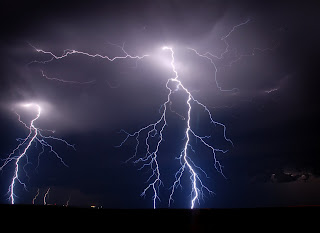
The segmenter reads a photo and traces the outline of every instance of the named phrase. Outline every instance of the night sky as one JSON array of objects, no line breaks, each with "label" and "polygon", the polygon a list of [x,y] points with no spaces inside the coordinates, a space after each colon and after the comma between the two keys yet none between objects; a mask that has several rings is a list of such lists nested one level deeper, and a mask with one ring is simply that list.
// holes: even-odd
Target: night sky
[{"label": "night sky", "polygon": [[[123,163],[134,154],[135,139],[128,140],[121,148],[115,147],[123,141],[126,135],[118,132],[123,129],[131,133],[160,118],[159,108],[166,100],[168,92],[165,86],[167,80],[173,76],[173,72],[162,60],[170,61],[170,55],[160,50],[164,46],[173,46],[175,53],[175,58],[180,79],[196,99],[208,107],[214,119],[226,125],[228,138],[233,141],[234,147],[222,140],[222,131],[214,131],[213,140],[216,145],[229,150],[226,154],[218,153],[217,157],[223,166],[226,179],[214,169],[212,155],[199,144],[195,146],[194,162],[205,170],[209,178],[201,178],[216,195],[206,195],[197,207],[216,208],[309,205],[320,205],[319,112],[318,102],[320,35],[318,8],[315,1],[181,1],[119,1],[54,1],[48,2],[26,1],[1,3],[1,32],[0,125],[1,133],[0,156],[3,160],[18,144],[16,139],[26,137],[29,131],[19,122],[15,110],[27,122],[34,117],[35,112],[27,112],[20,107],[19,103],[35,102],[43,107],[43,113],[35,124],[38,128],[55,130],[54,136],[64,139],[75,146],[76,151],[59,142],[51,142],[55,149],[69,167],[65,167],[53,154],[46,151],[41,157],[37,169],[37,156],[41,150],[39,145],[33,145],[28,152],[29,163],[21,171],[21,178],[26,183],[28,192],[18,183],[16,187],[17,203],[31,204],[33,198],[39,189],[37,204],[42,204],[45,191],[50,188],[47,203],[65,205],[69,199],[69,205],[78,206],[101,205],[105,208],[152,208],[152,191],[144,197],[140,197],[150,175],[148,169],[138,170],[141,164]],[[168,115],[168,127],[164,133],[165,142],[160,149],[159,156],[160,171],[164,185],[161,186],[159,207],[167,207],[169,191],[179,164],[176,158],[182,149],[185,123],[177,113],[184,115],[186,110],[183,94],[176,96]],[[111,57],[124,55],[120,47],[124,43],[127,54],[135,56],[151,55],[140,60],[128,59],[112,61],[80,55],[73,55],[43,64],[31,61],[46,61],[52,58],[49,54],[38,53],[32,46],[62,56],[64,49],[73,49],[93,54],[97,53]],[[214,68],[209,60],[198,56],[186,48],[193,48],[203,55],[206,51],[219,56],[226,48],[226,44],[221,40],[233,27],[247,20],[251,21],[232,32],[227,40],[230,50],[218,63],[217,81],[222,88],[239,90],[226,92],[218,90],[214,78]],[[187,172],[182,183],[184,189],[176,189],[174,208],[190,208],[190,185]],[[13,161],[0,172],[0,204],[8,203],[7,192],[14,170]],[[195,109],[192,125],[200,132],[207,132],[207,118],[202,109]],[[51,77],[80,83],[69,83],[46,79],[41,73]]]}]

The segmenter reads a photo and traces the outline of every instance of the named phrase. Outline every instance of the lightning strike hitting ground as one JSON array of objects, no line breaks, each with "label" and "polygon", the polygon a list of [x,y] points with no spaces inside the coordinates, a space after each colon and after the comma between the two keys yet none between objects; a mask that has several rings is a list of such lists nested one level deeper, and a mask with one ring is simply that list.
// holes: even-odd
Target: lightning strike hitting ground
[{"label": "lightning strike hitting ground", "polygon": [[39,196],[40,190],[38,187],[37,192],[32,201],[32,204],[35,204],[35,202],[38,196]]},{"label": "lightning strike hitting ground", "polygon": [[[159,148],[164,139],[163,138],[164,131],[167,126],[167,110],[171,103],[171,96],[178,91],[184,91],[187,95],[186,103],[188,107],[187,116],[185,118],[187,122],[185,133],[185,142],[182,150],[178,158],[180,162],[180,167],[175,175],[175,180],[171,188],[171,193],[169,197],[168,205],[169,207],[174,200],[173,198],[175,190],[181,185],[181,179],[185,172],[189,172],[191,184],[191,190],[190,194],[191,198],[191,202],[190,206],[192,210],[198,200],[204,196],[204,191],[210,194],[214,193],[206,186],[200,178],[199,173],[203,173],[207,176],[203,169],[195,164],[189,155],[188,150],[192,150],[192,146],[190,143],[190,136],[200,140],[204,146],[208,147],[211,150],[215,168],[216,168],[218,172],[224,176],[220,162],[216,159],[216,152],[226,153],[228,151],[215,148],[205,141],[205,139],[211,136],[199,136],[192,127],[190,123],[191,119],[192,105],[196,104],[202,107],[210,117],[211,123],[223,127],[224,137],[225,140],[232,144],[232,141],[226,137],[226,127],[224,124],[214,121],[208,108],[193,97],[191,93],[182,83],[179,79],[179,76],[175,66],[174,49],[166,46],[162,48],[165,51],[169,51],[171,58],[171,67],[174,77],[167,80],[166,87],[169,92],[166,100],[162,106],[163,110],[159,119],[159,120],[154,123],[150,124],[131,134],[123,130],[119,131],[127,135],[125,139],[124,139],[119,146],[120,148],[130,137],[134,137],[137,142],[134,155],[126,161],[133,160],[138,154],[138,148],[140,144],[139,137],[141,133],[146,132],[147,134],[145,140],[146,150],[146,154],[133,161],[136,163],[143,162],[143,164],[139,170],[140,170],[147,166],[151,169],[152,173],[147,180],[149,183],[140,196],[145,196],[147,191],[151,190],[153,194],[153,208],[156,208],[157,199],[160,202],[159,193],[160,187],[163,183],[160,178],[160,170],[158,162]],[[150,144],[149,140],[156,137],[158,134],[158,140],[154,150],[150,152]],[[174,88],[169,87],[173,84]]]},{"label": "lightning strike hitting ground", "polygon": [[[126,161],[133,160],[133,164],[142,163],[140,170],[146,167],[150,168],[151,174],[147,180],[149,184],[140,195],[145,196],[146,192],[150,190],[153,194],[153,207],[156,208],[157,201],[160,201],[159,194],[160,187],[163,183],[160,178],[160,170],[158,161],[159,151],[159,147],[164,140],[163,135],[164,131],[167,126],[167,110],[176,113],[182,120],[186,120],[187,123],[184,135],[184,146],[178,158],[181,166],[175,174],[175,180],[171,188],[168,204],[169,208],[174,201],[174,195],[175,191],[178,187],[182,187],[181,182],[183,176],[186,172],[189,173],[191,190],[190,195],[191,199],[190,208],[193,209],[198,201],[204,197],[205,192],[212,194],[214,193],[204,183],[200,178],[199,174],[203,174],[208,178],[204,170],[195,164],[191,158],[190,154],[190,150],[194,152],[190,140],[192,138],[198,139],[203,145],[211,150],[214,167],[222,176],[226,178],[223,172],[221,163],[218,160],[216,154],[218,152],[226,153],[228,151],[213,147],[207,140],[210,136],[199,136],[191,124],[192,112],[192,106],[197,105],[203,108],[206,113],[209,117],[211,124],[222,127],[224,139],[233,147],[233,142],[226,136],[226,126],[220,122],[214,121],[212,116],[207,106],[195,99],[189,90],[184,86],[179,77],[175,64],[174,50],[170,47],[164,46],[163,50],[169,51],[171,55],[171,69],[174,74],[173,78],[168,79],[166,86],[169,92],[166,100],[161,107],[162,111],[159,120],[140,129],[133,133],[129,133],[122,129],[120,132],[126,133],[126,136],[119,146],[120,147],[130,138],[134,138],[136,142],[135,151],[132,157]],[[190,48],[186,49],[193,51],[197,56],[208,59],[215,69],[213,76],[217,87],[220,91],[229,92],[239,92],[239,88],[226,89],[221,86],[218,81],[218,67],[216,60],[220,61],[226,57],[231,55],[232,59],[227,66],[230,66],[244,57],[254,56],[256,51],[265,52],[275,48],[253,48],[251,52],[247,54],[239,54],[236,48],[232,48],[227,39],[236,29],[249,23],[249,19],[231,28],[230,32],[221,38],[225,45],[224,51],[219,55],[214,55],[208,51],[201,55],[196,49]],[[171,96],[178,91],[184,91],[187,95],[186,101],[187,109],[187,116],[183,116],[171,110]],[[144,138],[144,145],[146,148],[146,154],[138,157],[138,150],[141,145],[140,137],[143,133],[147,135]],[[155,149],[151,150],[151,141],[158,136]],[[172,84],[174,84],[174,88],[171,88]]]},{"label": "lightning strike hitting ground", "polygon": [[68,84],[81,84],[79,85],[86,84],[94,84],[96,80],[94,80],[83,82],[74,81],[66,80],[55,78],[51,78],[46,75],[42,69],[41,72],[42,76],[48,80],[56,81]]},{"label": "lightning strike hitting ground", "polygon": [[50,189],[49,187],[44,195],[43,202],[44,205],[47,205],[47,199],[49,195]]},{"label": "lightning strike hitting ground", "polygon": [[[0,168],[1,172],[10,162],[14,162],[15,170],[8,190],[9,200],[11,204],[15,204],[15,199],[17,195],[14,190],[17,184],[21,184],[26,190],[26,184],[20,179],[19,175],[21,168],[24,159],[26,159],[28,164],[28,152],[30,148],[33,144],[40,143],[42,150],[38,155],[38,164],[39,162],[39,157],[45,152],[45,148],[48,148],[50,152],[54,154],[61,162],[64,166],[68,167],[63,160],[48,141],[53,140],[61,142],[74,149],[75,151],[75,146],[68,143],[68,142],[62,139],[51,136],[47,136],[43,135],[42,131],[46,131],[53,132],[49,130],[44,130],[37,128],[34,124],[41,115],[41,108],[38,104],[34,103],[30,103],[26,104],[22,104],[21,107],[33,110],[35,107],[36,111],[36,116],[31,121],[29,125],[22,121],[20,115],[16,112],[19,122],[25,126],[29,131],[29,133],[26,138],[23,139],[19,138],[18,141],[20,142],[16,148],[12,151],[4,161],[3,165]],[[37,194],[33,201],[33,203],[37,196]]]},{"label": "lightning strike hitting ground", "polygon": [[77,54],[87,56],[94,58],[96,58],[107,59],[107,60],[112,62],[119,59],[126,59],[128,58],[133,59],[137,59],[139,60],[149,56],[150,55],[137,56],[133,56],[127,53],[124,48],[125,44],[124,42],[122,46],[120,46],[115,44],[111,44],[118,47],[119,47],[124,54],[124,56],[116,56],[112,58],[106,55],[96,54],[91,54],[86,52],[69,49],[64,50],[63,54],[60,56],[56,55],[49,51],[42,50],[35,47],[29,43],[30,46],[32,47],[39,53],[47,54],[51,56],[51,59],[44,61],[38,61],[36,60],[29,63],[30,64],[34,63],[38,63],[45,64],[50,62],[54,60],[57,60],[65,58],[68,56],[75,54]]}]

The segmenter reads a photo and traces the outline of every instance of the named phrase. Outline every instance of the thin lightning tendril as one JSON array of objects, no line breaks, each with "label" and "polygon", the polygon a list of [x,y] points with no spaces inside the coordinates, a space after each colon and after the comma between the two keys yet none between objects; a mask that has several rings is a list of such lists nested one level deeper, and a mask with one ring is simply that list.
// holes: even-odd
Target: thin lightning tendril
[{"label": "thin lightning tendril", "polygon": [[81,84],[79,85],[86,84],[94,84],[96,80],[87,81],[85,82],[73,81],[61,79],[48,77],[44,72],[42,69],[41,72],[42,76],[48,80],[57,81],[64,83],[71,84]]},{"label": "thin lightning tendril", "polygon": [[220,86],[219,82],[218,81],[218,76],[217,74],[219,70],[216,61],[220,61],[226,57],[227,55],[232,57],[227,66],[230,67],[234,64],[242,59],[242,58],[255,56],[257,51],[261,52],[272,51],[280,44],[276,43],[273,47],[261,48],[253,48],[250,53],[240,54],[236,48],[232,48],[227,39],[228,39],[231,34],[237,29],[240,27],[247,25],[252,20],[248,19],[247,20],[239,24],[234,26],[229,32],[228,34],[222,37],[221,36],[221,41],[225,44],[225,48],[223,52],[219,55],[215,55],[209,52],[208,51],[202,54],[195,49],[193,48],[187,48],[192,51],[198,56],[206,59],[210,61],[214,68],[214,78],[216,86],[220,91],[225,92],[239,92],[239,88],[225,89]]}]

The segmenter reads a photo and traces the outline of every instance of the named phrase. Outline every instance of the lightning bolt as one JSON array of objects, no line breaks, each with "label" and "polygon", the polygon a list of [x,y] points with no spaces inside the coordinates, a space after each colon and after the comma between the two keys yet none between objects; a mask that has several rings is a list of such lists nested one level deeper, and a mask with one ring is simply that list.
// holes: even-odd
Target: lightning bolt
[{"label": "lightning bolt", "polygon": [[37,192],[32,201],[32,204],[35,204],[35,202],[38,196],[39,196],[40,190],[38,187]]},{"label": "lightning bolt", "polygon": [[[120,48],[120,49],[124,55],[120,56],[109,57],[109,56],[96,53],[97,54],[92,54],[87,52],[76,50],[71,49],[67,49],[63,51],[62,55],[57,55],[50,51],[46,51],[42,49],[37,48],[31,44],[29,43],[28,43],[36,52],[51,56],[52,57],[48,60],[40,61],[36,60],[29,62],[28,65],[32,65],[33,63],[46,64],[51,62],[55,60],[58,60],[63,59],[69,56],[76,55],[80,55],[89,57],[94,58],[98,58],[107,60],[111,62],[113,62],[117,60],[126,59],[132,59],[136,61],[135,65],[136,66],[132,68],[137,68],[138,64],[138,61],[144,58],[149,57],[149,55],[147,54],[140,56],[136,55],[134,56],[129,54],[125,49],[125,42],[124,42],[121,47],[120,45],[109,42],[107,43],[111,45]],[[48,77],[43,70],[40,70],[43,77],[48,80],[60,82],[66,84],[81,84],[79,85],[88,84],[94,84],[97,80],[93,80],[82,82],[71,80],[66,80],[53,77]],[[106,80],[107,85],[111,88],[116,88],[119,86],[115,85],[112,85]]]},{"label": "lightning bolt", "polygon": [[68,49],[64,50],[62,55],[55,55],[54,53],[37,48],[31,44],[29,43],[30,46],[35,49],[36,52],[50,55],[52,57],[48,60],[43,61],[39,61],[35,60],[29,63],[29,65],[33,63],[38,63],[45,64],[50,62],[54,60],[59,60],[67,57],[71,55],[77,55],[75,54],[86,56],[93,58],[98,58],[105,59],[112,62],[119,59],[136,59],[140,60],[144,58],[149,56],[150,55],[137,56],[139,55],[133,56],[127,53],[124,47],[125,47],[125,43],[124,42],[122,46],[110,43],[109,44],[119,47],[124,54],[125,55],[121,56],[110,57],[106,55],[102,55],[97,53],[95,54],[87,53],[89,52],[80,51],[72,49]]},{"label": "lightning bolt", "polygon": [[[171,96],[178,91],[182,91],[187,94],[186,103],[188,107],[187,116],[184,117],[187,123],[185,134],[185,140],[183,148],[178,158],[180,162],[180,167],[175,175],[175,180],[171,188],[171,192],[169,198],[168,207],[174,200],[173,198],[175,190],[181,185],[181,180],[186,170],[190,174],[191,188],[191,202],[190,207],[193,209],[197,200],[204,196],[204,191],[210,194],[214,194],[204,183],[200,178],[199,173],[203,173],[207,176],[203,169],[196,165],[191,158],[188,152],[193,147],[190,143],[190,138],[193,137],[200,140],[202,144],[211,150],[214,162],[214,165],[218,172],[225,177],[222,170],[222,166],[216,157],[216,152],[226,153],[228,151],[215,148],[205,141],[211,136],[199,136],[192,127],[190,122],[191,120],[192,105],[195,104],[201,106],[207,113],[212,123],[219,126],[223,127],[224,139],[233,145],[231,140],[226,137],[226,127],[224,124],[214,121],[210,112],[206,106],[194,98],[191,93],[183,84],[179,78],[178,72],[175,65],[175,59],[173,47],[164,46],[162,49],[165,51],[169,51],[171,59],[170,64],[174,77],[168,79],[166,83],[166,87],[168,91],[167,99],[161,107],[163,110],[160,117],[157,121],[146,126],[133,133],[129,133],[122,129],[121,131],[127,135],[118,147],[120,147],[131,137],[135,138],[136,142],[135,152],[133,156],[126,161],[127,162],[134,159],[134,163],[142,162],[144,164],[138,169],[140,170],[146,167],[151,168],[151,174],[147,180],[149,183],[140,196],[145,196],[147,191],[150,190],[153,192],[153,208],[156,208],[157,199],[160,202],[159,193],[160,187],[163,183],[160,178],[160,172],[158,160],[159,150],[161,144],[164,140],[163,135],[165,129],[168,125],[167,120],[168,104],[170,108],[171,100]],[[140,143],[139,138],[142,133],[146,133],[145,141],[146,149],[146,154],[136,159]],[[154,150],[151,149],[150,143],[158,134],[158,139]]]},{"label": "lightning bolt", "polygon": [[49,196],[50,188],[51,187],[49,187],[46,192],[44,196],[43,201],[44,205],[47,205],[47,197]]},{"label": "lightning bolt", "polygon": [[[186,120],[186,128],[184,134],[184,145],[180,154],[177,158],[180,162],[180,166],[178,170],[175,174],[175,180],[172,185],[168,203],[169,208],[174,201],[174,195],[175,191],[178,187],[182,187],[181,182],[183,176],[186,172],[189,174],[191,190],[190,196],[191,198],[190,208],[193,209],[198,201],[199,204],[200,199],[204,197],[204,192],[214,195],[214,192],[208,188],[200,178],[201,173],[208,177],[204,170],[196,164],[192,159],[189,152],[190,150],[194,152],[191,141],[192,138],[199,140],[204,146],[211,150],[214,167],[225,179],[226,177],[223,172],[223,167],[217,157],[217,152],[226,153],[227,151],[215,147],[208,143],[208,139],[212,136],[201,135],[197,134],[191,123],[193,106],[197,105],[203,108],[210,120],[210,123],[223,128],[223,132],[224,140],[233,146],[233,142],[226,136],[226,126],[222,123],[215,121],[207,106],[197,100],[183,84],[179,77],[175,64],[175,59],[173,47],[164,46],[162,49],[170,52],[171,58],[171,67],[174,77],[167,80],[166,85],[168,92],[167,100],[163,104],[160,109],[163,109],[159,120],[154,123],[145,126],[133,133],[129,133],[122,129],[120,132],[125,133],[126,136],[119,146],[120,147],[130,138],[134,138],[136,142],[135,151],[133,155],[126,162],[133,160],[133,164],[142,163],[140,170],[148,166],[151,170],[151,174],[147,180],[149,184],[143,191],[141,195],[144,196],[149,189],[153,192],[153,207],[156,208],[156,200],[160,201],[159,194],[159,190],[162,183],[160,176],[160,172],[158,160],[160,144],[164,141],[163,136],[164,131],[167,126],[167,116],[168,104],[171,111],[171,96],[176,92],[181,91],[187,94],[186,100],[187,110],[187,116],[185,117],[178,114],[182,120]],[[202,54],[193,48],[187,48],[198,56],[206,59],[210,61],[214,68],[214,78],[216,86],[220,91],[227,92],[239,92],[239,88],[225,89],[219,84],[218,77],[218,66],[216,61],[220,61],[233,54],[232,58],[228,66],[230,66],[244,57],[254,56],[256,51],[263,52],[275,49],[273,48],[253,48],[251,52],[247,54],[239,54],[236,48],[232,48],[228,41],[229,36],[237,29],[249,23],[250,19],[234,26],[225,36],[221,37],[221,41],[225,44],[225,50],[219,55],[215,55],[209,52]],[[141,138],[143,133],[147,135],[143,138],[146,149],[146,154],[138,157],[138,151],[141,144]],[[155,149],[151,150],[151,141],[158,135]]]},{"label": "lightning bolt", "polygon": [[[63,139],[51,136],[46,136],[42,134],[42,129],[36,127],[34,124],[36,120],[40,118],[41,114],[41,108],[39,104],[33,103],[29,103],[20,105],[25,108],[36,108],[36,115],[31,121],[29,125],[22,121],[20,115],[15,112],[18,117],[18,121],[26,127],[29,131],[29,133],[25,139],[19,139],[20,143],[18,145],[8,156],[4,161],[3,165],[0,168],[1,172],[10,162],[15,161],[14,164],[15,168],[14,173],[11,180],[11,183],[8,189],[9,200],[11,204],[15,204],[15,197],[17,197],[14,191],[16,185],[21,184],[26,190],[26,184],[20,179],[19,174],[20,169],[23,157],[27,157],[27,153],[31,146],[33,144],[37,142],[42,146],[42,150],[37,158],[44,152],[46,148],[58,158],[64,166],[68,167],[68,166],[54,149],[48,140],[53,140],[61,142],[74,149],[75,151],[75,147]],[[19,154],[20,150],[23,152]]]}]

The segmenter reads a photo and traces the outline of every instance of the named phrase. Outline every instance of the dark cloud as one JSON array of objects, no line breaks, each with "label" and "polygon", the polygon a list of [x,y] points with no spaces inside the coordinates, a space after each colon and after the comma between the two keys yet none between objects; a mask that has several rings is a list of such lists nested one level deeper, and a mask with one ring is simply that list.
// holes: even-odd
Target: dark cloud
[{"label": "dark cloud", "polygon": [[295,175],[288,173],[290,174],[284,173],[278,173],[276,174],[272,174],[271,179],[272,182],[280,182],[278,183],[287,182],[292,182],[297,180],[300,176],[301,175]]}]

